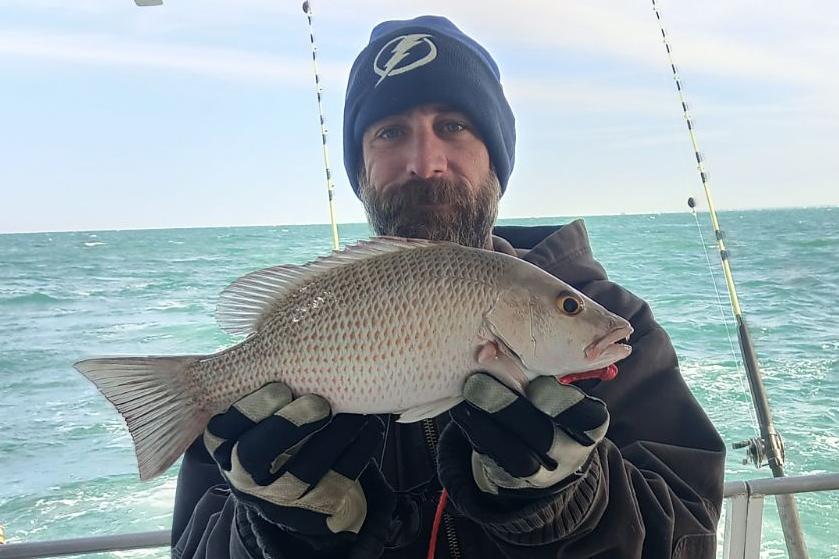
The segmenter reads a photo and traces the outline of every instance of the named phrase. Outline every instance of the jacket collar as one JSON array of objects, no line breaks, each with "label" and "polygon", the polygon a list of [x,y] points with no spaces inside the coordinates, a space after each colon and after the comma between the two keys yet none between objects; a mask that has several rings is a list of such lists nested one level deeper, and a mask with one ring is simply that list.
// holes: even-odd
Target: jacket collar
[{"label": "jacket collar", "polygon": [[[560,226],[540,226],[532,227],[510,226],[499,226],[494,228],[493,242],[496,251],[514,254],[560,278],[573,284],[579,281],[598,279],[606,279],[606,272],[593,258],[586,228],[583,220],[579,219]],[[514,248],[514,253],[509,252],[508,247]],[[501,239],[496,243],[496,237]]]}]

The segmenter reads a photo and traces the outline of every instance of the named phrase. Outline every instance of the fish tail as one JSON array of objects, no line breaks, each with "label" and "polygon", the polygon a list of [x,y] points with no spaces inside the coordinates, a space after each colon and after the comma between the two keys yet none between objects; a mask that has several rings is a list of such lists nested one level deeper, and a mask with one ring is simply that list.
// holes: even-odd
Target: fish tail
[{"label": "fish tail", "polygon": [[194,382],[190,382],[190,367],[205,356],[172,356],[168,357],[120,357],[87,359],[75,363],[74,367],[94,384],[124,418],[133,440],[141,479],[148,480],[166,471],[202,432],[210,418],[211,413],[200,405],[200,394],[195,393]]}]

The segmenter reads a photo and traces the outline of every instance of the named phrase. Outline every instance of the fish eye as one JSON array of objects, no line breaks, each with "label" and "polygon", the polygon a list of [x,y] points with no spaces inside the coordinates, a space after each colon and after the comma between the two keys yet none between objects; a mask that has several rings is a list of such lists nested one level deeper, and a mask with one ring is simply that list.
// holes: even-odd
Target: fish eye
[{"label": "fish eye", "polygon": [[565,314],[569,316],[573,316],[578,314],[582,311],[584,306],[583,301],[574,295],[569,293],[561,293],[556,301],[557,308]]}]

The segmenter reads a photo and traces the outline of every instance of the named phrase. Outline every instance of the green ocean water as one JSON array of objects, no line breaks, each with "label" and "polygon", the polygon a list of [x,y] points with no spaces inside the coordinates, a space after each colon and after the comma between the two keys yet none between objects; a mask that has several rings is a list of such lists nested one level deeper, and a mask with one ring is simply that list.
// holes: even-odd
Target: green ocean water
[{"label": "green ocean water", "polygon": [[[82,232],[0,235],[0,519],[10,543],[169,528],[177,468],[149,483],[139,483],[130,437],[120,417],[92,385],[72,369],[72,362],[87,356],[109,354],[191,354],[217,351],[234,341],[216,327],[213,316],[217,294],[234,279],[254,269],[285,263],[302,263],[330,251],[331,236],[326,225]],[[752,328],[776,424],[786,441],[788,475],[839,471],[839,208],[728,212],[720,213],[742,306]],[[729,444],[757,434],[745,379],[729,340],[723,314],[731,325],[729,307],[705,214],[700,222],[724,305],[721,311],[694,218],[686,213],[585,218],[595,255],[616,281],[647,300],[676,346],[687,382]],[[800,495],[799,507],[811,556],[839,559],[839,492]],[[785,550],[774,504],[769,498],[764,513],[763,557],[784,557]],[[771,476],[770,471],[743,465],[740,451],[730,451],[727,463],[728,480]],[[342,244],[370,236],[366,224],[340,226]],[[117,553],[111,556],[168,557],[168,549]],[[565,223],[573,218],[505,220],[515,224]]]}]

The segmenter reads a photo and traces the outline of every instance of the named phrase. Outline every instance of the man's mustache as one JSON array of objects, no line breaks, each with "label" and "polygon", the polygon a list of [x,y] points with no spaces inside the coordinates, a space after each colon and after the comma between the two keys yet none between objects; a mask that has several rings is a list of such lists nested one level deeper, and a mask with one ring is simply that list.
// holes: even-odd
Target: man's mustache
[{"label": "man's mustache", "polygon": [[468,196],[464,186],[445,179],[435,178],[412,178],[399,185],[391,186],[384,195],[394,201],[421,203],[437,203],[448,202],[452,200],[458,200]]}]

